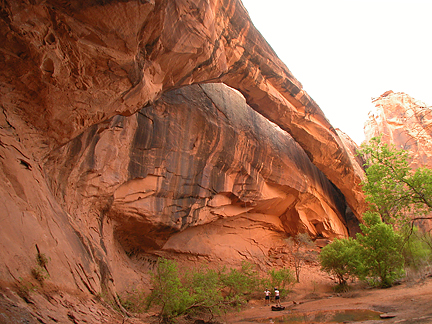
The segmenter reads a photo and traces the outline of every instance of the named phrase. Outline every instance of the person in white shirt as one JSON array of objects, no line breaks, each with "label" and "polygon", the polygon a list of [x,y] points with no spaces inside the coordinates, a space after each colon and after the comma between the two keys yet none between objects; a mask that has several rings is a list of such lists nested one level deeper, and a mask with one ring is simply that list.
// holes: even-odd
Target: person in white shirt
[{"label": "person in white shirt", "polygon": [[269,305],[270,303],[270,296],[271,292],[266,288],[265,293],[264,291],[265,295],[265,305]]},{"label": "person in white shirt", "polygon": [[276,288],[274,288],[275,294],[275,301],[277,306],[281,306],[280,301],[280,293],[278,289]]}]

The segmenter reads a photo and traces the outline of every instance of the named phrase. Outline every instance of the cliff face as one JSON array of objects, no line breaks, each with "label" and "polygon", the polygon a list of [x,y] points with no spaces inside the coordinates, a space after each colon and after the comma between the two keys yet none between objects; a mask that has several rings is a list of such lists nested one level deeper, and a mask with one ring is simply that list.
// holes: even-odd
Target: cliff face
[{"label": "cliff face", "polygon": [[430,107],[404,93],[395,93],[392,91],[388,91],[374,100],[376,108],[376,112],[370,115],[368,120],[365,124],[365,132],[366,140],[367,140],[382,133],[382,140],[399,148],[409,151],[411,159],[411,166],[415,168],[422,166],[432,168],[432,111]]},{"label": "cliff face", "polygon": [[[277,232],[293,234],[307,231],[314,237],[346,236],[345,210],[346,206],[343,196],[310,161],[303,149],[289,135],[250,108],[240,94],[222,84],[206,84],[185,87],[168,92],[154,104],[129,117],[117,116],[104,123],[92,127],[60,149],[51,151],[44,168],[52,176],[54,191],[65,200],[68,209],[81,216],[94,208],[96,213],[101,209],[100,204],[105,201],[105,216],[115,221],[114,235],[128,253],[166,249],[174,249],[178,252],[215,258],[220,251],[211,234],[205,239],[199,237],[200,231],[213,231],[215,222],[221,226],[241,217],[251,219],[251,228],[270,227],[277,220]],[[237,238],[224,239],[224,244],[234,251],[239,250]],[[180,244],[176,240],[184,240],[183,236],[193,236],[193,241]],[[195,235],[189,234],[190,228],[198,226],[200,230],[191,230]],[[241,255],[232,251],[236,260]]]},{"label": "cliff face", "polygon": [[[284,254],[284,238],[299,232],[308,232],[315,237],[346,236],[365,206],[359,186],[363,172],[352,155],[352,143],[330,125],[321,111],[252,25],[240,1],[61,1],[41,1],[3,1],[0,12],[1,68],[0,160],[1,194],[0,277],[4,284],[33,282],[31,272],[37,265],[35,257],[38,250],[50,258],[46,267],[50,283],[59,289],[107,296],[117,302],[117,293],[133,287],[148,286],[147,274],[157,256],[167,256],[190,262],[206,260],[234,264],[248,258],[262,267],[289,264],[288,254]],[[66,309],[65,313],[58,312],[58,320],[69,317],[68,303],[57,296],[58,308]],[[95,313],[87,308],[75,314]],[[88,314],[87,322],[98,322]]]},{"label": "cliff face", "polygon": [[[337,134],[314,101],[302,90],[301,86],[253,26],[240,1],[201,1],[105,1],[76,1],[69,2],[49,1],[38,2],[10,1],[2,5],[1,38],[3,46],[2,93],[3,109],[8,112],[9,121],[17,114],[14,127],[23,124],[34,127],[28,136],[31,143],[35,142],[36,133],[41,133],[39,157],[73,138],[90,126],[118,114],[129,115],[152,103],[166,90],[198,82],[222,82],[242,92],[250,106],[291,134],[317,166],[342,192],[352,210],[359,216],[364,207],[359,185],[360,180]],[[105,22],[110,16],[110,23]]]}]

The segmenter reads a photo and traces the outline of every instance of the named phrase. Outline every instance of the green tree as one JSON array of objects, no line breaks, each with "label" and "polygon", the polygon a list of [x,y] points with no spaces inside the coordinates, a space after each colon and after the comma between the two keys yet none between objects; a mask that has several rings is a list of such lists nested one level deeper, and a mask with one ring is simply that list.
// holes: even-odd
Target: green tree
[{"label": "green tree", "polygon": [[377,282],[380,287],[388,287],[392,285],[394,281],[402,276],[404,272],[404,260],[402,254],[402,237],[394,231],[391,225],[383,223],[378,213],[368,212],[364,214],[363,219],[365,223],[360,225],[362,232],[356,235],[357,241],[360,247],[359,251],[359,255],[362,265],[362,272],[359,277],[372,279]]},{"label": "green tree", "polygon": [[178,273],[177,264],[173,261],[162,258],[158,260],[155,270],[152,274],[151,281],[153,288],[152,292],[148,297],[148,307],[153,303],[161,306],[160,317],[164,320],[169,320],[184,313],[194,304],[194,300],[186,288],[182,284]]},{"label": "green tree", "polygon": [[359,246],[356,240],[352,238],[335,239],[331,244],[329,244],[322,249],[319,256],[322,270],[336,277],[338,281],[338,285],[342,286],[346,285],[349,278],[356,277],[360,273],[363,266],[359,258]]},{"label": "green tree", "polygon": [[[419,168],[413,171],[409,166],[409,159],[408,152],[404,150],[398,150],[393,146],[382,142],[380,137],[374,137],[367,143],[362,145],[359,153],[365,156],[367,160],[366,166],[366,179],[363,183],[363,189],[371,211],[379,213],[385,222],[403,224],[410,220],[427,219],[432,218],[426,215],[432,213],[432,170],[425,168]],[[406,218],[411,212],[415,212],[416,216],[412,219]]]}]

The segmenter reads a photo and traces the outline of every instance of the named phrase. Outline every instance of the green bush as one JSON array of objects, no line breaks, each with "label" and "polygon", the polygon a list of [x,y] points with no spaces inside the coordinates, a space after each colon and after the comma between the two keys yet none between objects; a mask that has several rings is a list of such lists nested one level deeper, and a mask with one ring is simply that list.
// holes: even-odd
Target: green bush
[{"label": "green bush", "polygon": [[187,281],[187,286],[194,301],[193,305],[190,309],[191,313],[203,312],[212,314],[219,314],[224,307],[223,298],[221,291],[223,287],[217,271],[205,268],[197,270],[191,272]]},{"label": "green bush", "polygon": [[336,239],[330,244],[324,247],[321,251],[320,256],[319,255],[322,270],[330,274],[335,276],[338,281],[338,285],[342,286],[346,285],[348,279],[357,276],[362,267],[359,257],[359,246],[356,240],[350,238],[346,239]]},{"label": "green bush", "polygon": [[[166,321],[172,321],[175,317],[185,314],[208,313],[212,315],[217,314],[229,307],[242,305],[249,299],[252,293],[256,292],[259,287],[259,279],[258,274],[253,264],[244,261],[240,269],[228,269],[225,267],[218,271],[206,268],[188,272],[186,276],[180,277],[178,271],[176,262],[164,259],[159,259],[151,278],[153,289],[147,299],[147,308],[154,304],[161,306],[160,317]],[[127,309],[134,306],[133,302],[129,299],[123,298],[122,302],[123,306]]]},{"label": "green bush", "polygon": [[357,241],[360,247],[359,253],[360,259],[363,265],[362,269],[361,278],[371,279],[377,285],[383,287],[388,287],[392,285],[396,279],[399,279],[404,273],[404,260],[402,254],[402,238],[393,229],[391,225],[383,223],[378,213],[368,212],[363,217],[365,224],[359,224],[363,233],[357,234]]},{"label": "green bush", "polygon": [[359,224],[362,232],[356,235],[356,240],[351,238],[347,239],[335,239],[334,242],[323,248],[320,255],[321,266],[323,270],[336,276],[338,283],[342,286],[346,284],[348,278],[354,276],[378,286],[385,287],[389,287],[404,274],[404,259],[402,255],[402,237],[394,231],[391,225],[382,222],[378,213],[368,212],[363,217],[365,224]]},{"label": "green bush", "polygon": [[147,300],[149,306],[153,303],[161,306],[160,317],[168,321],[186,312],[188,308],[192,306],[194,302],[193,298],[188,291],[182,284],[178,272],[177,265],[174,261],[163,259],[159,259],[156,266],[155,272],[152,274],[151,281],[153,289]]},{"label": "green bush", "polygon": [[415,226],[409,236],[408,234],[403,236],[407,238],[403,245],[402,254],[404,258],[405,262],[405,266],[414,270],[419,270],[426,267],[431,264],[432,260],[432,247],[430,243],[430,238],[429,233],[421,233]]},{"label": "green bush", "polygon": [[227,292],[226,296],[226,300],[234,305],[238,305],[243,304],[247,301],[252,293],[258,289],[259,283],[259,278],[258,273],[254,270],[254,265],[248,262],[243,262],[240,270],[235,269],[231,268],[229,270],[224,267],[220,272],[220,279],[224,287]]},{"label": "green bush", "polygon": [[275,287],[279,289],[281,298],[282,297],[284,297],[288,294],[290,286],[294,284],[297,281],[294,274],[293,274],[292,270],[285,268],[283,268],[278,270],[274,269],[271,269],[268,273],[268,280],[266,280],[266,286]]}]

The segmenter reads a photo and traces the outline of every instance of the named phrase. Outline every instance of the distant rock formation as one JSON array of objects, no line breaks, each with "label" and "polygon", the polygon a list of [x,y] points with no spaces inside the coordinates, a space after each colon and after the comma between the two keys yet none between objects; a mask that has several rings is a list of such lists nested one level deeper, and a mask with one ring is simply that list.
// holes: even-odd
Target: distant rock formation
[{"label": "distant rock formation", "polygon": [[422,166],[432,168],[432,108],[402,92],[398,93],[391,91],[387,91],[379,97],[373,100],[376,107],[376,111],[370,114],[369,119],[364,126],[366,140],[367,140],[382,133],[382,140],[397,147],[411,152],[411,166],[415,168]]}]

